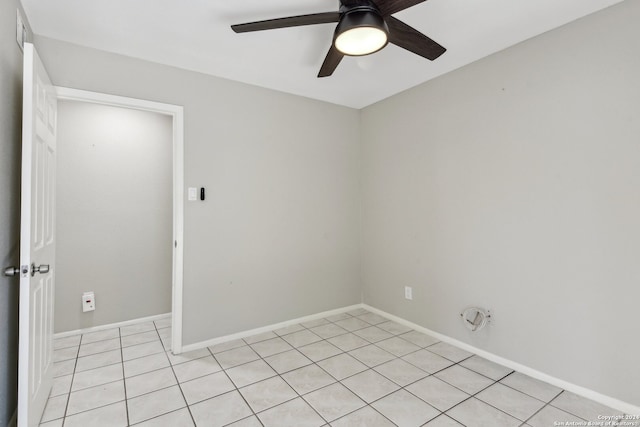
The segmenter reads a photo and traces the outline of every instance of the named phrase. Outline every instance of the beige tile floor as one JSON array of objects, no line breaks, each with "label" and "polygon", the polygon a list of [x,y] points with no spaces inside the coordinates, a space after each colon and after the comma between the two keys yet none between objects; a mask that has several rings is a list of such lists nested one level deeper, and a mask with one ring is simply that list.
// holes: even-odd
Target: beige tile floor
[{"label": "beige tile floor", "polygon": [[273,427],[376,427],[523,426],[540,427],[553,426],[556,421],[598,421],[598,415],[615,415],[617,411],[499,365],[363,309],[353,311],[178,355],[168,352],[171,332],[169,319],[63,338],[55,340],[55,382],[41,422],[42,427],[198,426]]}]

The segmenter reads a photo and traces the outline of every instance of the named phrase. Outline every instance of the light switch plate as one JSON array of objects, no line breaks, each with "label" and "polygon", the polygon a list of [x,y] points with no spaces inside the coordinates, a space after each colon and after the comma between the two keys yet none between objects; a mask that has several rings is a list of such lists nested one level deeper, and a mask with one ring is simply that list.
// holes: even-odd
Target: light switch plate
[{"label": "light switch plate", "polygon": [[189,187],[188,190],[188,201],[196,201],[198,196],[198,189],[194,187]]}]

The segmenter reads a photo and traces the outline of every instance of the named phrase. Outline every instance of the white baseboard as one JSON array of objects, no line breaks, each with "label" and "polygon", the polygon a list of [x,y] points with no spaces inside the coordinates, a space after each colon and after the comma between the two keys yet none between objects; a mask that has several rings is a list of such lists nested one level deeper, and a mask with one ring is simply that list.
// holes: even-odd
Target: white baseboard
[{"label": "white baseboard", "polygon": [[315,314],[262,327],[216,338],[196,343],[183,346],[181,351],[187,352],[238,339],[282,328],[296,324],[307,322],[342,313],[354,310],[359,308],[363,308],[364,304],[356,304],[354,305]]},{"label": "white baseboard", "polygon": [[79,334],[83,334],[105,330],[117,327],[123,327],[141,323],[159,320],[169,317],[171,317],[171,313],[167,313],[165,314],[157,315],[136,319],[120,322],[104,325],[64,332],[54,334],[54,339],[62,338]]},{"label": "white baseboard", "polygon": [[640,407],[634,405],[566,381],[549,375],[521,364],[499,356],[450,337],[436,332],[391,314],[365,304],[361,304],[363,308],[401,324],[439,339],[444,342],[451,344],[478,355],[486,359],[512,369],[521,373],[584,397],[628,414],[640,414]]},{"label": "white baseboard", "polygon": [[[296,324],[307,322],[350,311],[360,308],[363,308],[418,331],[435,337],[444,342],[451,344],[478,355],[486,359],[510,368],[521,373],[584,397],[628,414],[640,414],[640,407],[600,393],[592,390],[549,375],[529,367],[478,348],[443,334],[434,331],[366,304],[361,303],[269,325],[183,346],[181,352],[187,352],[246,337],[282,328]],[[144,322],[159,320],[171,316],[171,313],[160,315],[73,331],[55,334],[53,338],[62,338],[68,336],[103,330],[115,327],[122,327]],[[15,420],[15,415],[11,420]]]}]

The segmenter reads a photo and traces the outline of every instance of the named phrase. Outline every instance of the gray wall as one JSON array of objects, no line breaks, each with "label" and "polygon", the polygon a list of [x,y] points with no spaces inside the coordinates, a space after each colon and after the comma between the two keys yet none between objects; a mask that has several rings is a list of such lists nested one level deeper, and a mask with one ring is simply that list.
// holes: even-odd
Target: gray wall
[{"label": "gray wall", "polygon": [[[17,0],[0,1],[0,101],[0,167],[0,268],[19,265],[19,247],[20,183],[22,95],[22,65],[23,55],[16,41],[16,9],[21,6]],[[0,272],[0,340],[0,424],[5,426],[15,411],[17,399],[17,366],[19,278],[5,278]],[[27,26],[26,16],[22,13]]]},{"label": "gray wall", "polygon": [[207,187],[207,201],[185,203],[184,345],[232,333],[360,302],[359,261],[359,111],[226,80],[43,38],[36,38],[36,45],[54,83],[59,85],[180,105],[185,106],[185,186]]},{"label": "gray wall", "polygon": [[[365,302],[431,329],[557,377],[634,404],[640,404],[638,313],[640,266],[640,80],[640,1],[628,1],[482,60],[363,110],[362,117],[363,219],[363,282]],[[474,335],[464,328],[458,313],[472,303],[494,310],[494,325]],[[413,286],[414,301],[403,300],[403,286]]]},{"label": "gray wall", "polygon": [[[207,186],[208,201],[186,204],[185,271],[185,344],[360,301],[361,277],[365,302],[445,334],[555,376],[632,403],[640,403],[636,337],[640,240],[640,174],[640,136],[639,33],[640,2],[626,2],[500,53],[358,112],[348,109],[42,38],[36,41],[55,84],[185,105],[186,186]],[[473,336],[461,324],[458,312],[471,303],[494,309],[494,325]],[[414,286],[414,301],[404,301],[402,287]],[[359,226],[362,230],[362,274],[358,256]],[[364,214],[359,221],[360,200]]]},{"label": "gray wall", "polygon": [[[55,321],[56,332],[80,329],[170,312],[172,273],[172,120],[170,116],[137,110],[72,101],[59,101],[58,106],[56,229],[57,235],[56,272],[56,302]],[[85,313],[81,312],[81,294],[86,291],[95,291],[97,310]]]}]

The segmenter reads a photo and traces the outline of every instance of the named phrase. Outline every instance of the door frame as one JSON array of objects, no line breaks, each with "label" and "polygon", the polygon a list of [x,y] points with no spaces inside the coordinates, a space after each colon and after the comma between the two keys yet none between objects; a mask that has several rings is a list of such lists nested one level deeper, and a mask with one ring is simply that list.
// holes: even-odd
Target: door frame
[{"label": "door frame", "polygon": [[184,108],[180,106],[139,99],[94,92],[64,87],[54,86],[59,100],[67,100],[84,102],[152,112],[172,117],[173,127],[173,239],[172,298],[172,327],[171,350],[175,355],[182,352],[183,287],[184,225]]}]

